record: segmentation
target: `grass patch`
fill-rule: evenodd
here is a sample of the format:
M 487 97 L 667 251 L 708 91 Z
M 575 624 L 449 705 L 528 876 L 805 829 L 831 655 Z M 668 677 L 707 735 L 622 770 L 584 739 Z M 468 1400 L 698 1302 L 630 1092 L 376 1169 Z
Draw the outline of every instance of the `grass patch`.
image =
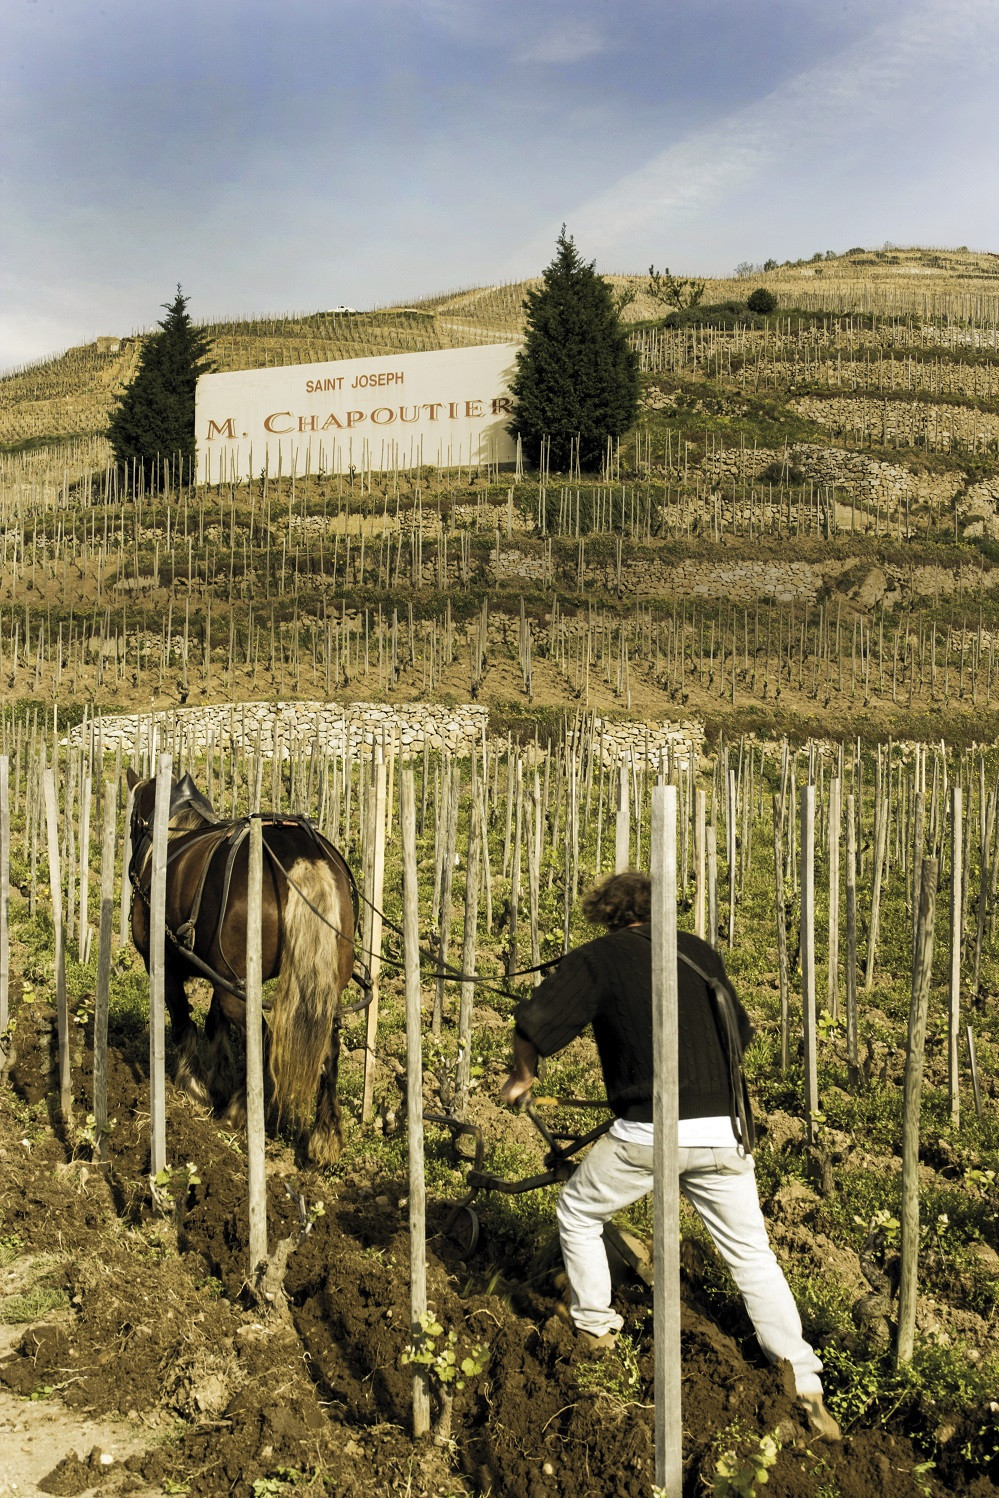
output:
M 68 1304 L 68 1298 L 64 1290 L 39 1286 L 30 1291 L 0 1298 L 0 1323 L 12 1325 L 32 1322 L 40 1319 L 47 1314 Z

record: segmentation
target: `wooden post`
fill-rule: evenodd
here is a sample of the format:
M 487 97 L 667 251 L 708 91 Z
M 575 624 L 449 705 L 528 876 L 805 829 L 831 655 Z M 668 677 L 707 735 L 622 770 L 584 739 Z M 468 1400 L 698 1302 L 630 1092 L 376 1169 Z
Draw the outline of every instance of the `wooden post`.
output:
M 917 1298 L 919 1219 L 918 1181 L 920 1104 L 929 991 L 931 975 L 938 864 L 936 858 L 928 857 L 923 860 L 919 902 L 918 940 L 913 968 L 903 1099 L 901 1240 L 901 1268 L 896 1359 L 898 1363 L 910 1363 L 913 1352 Z
M 165 910 L 169 808 L 172 779 L 172 755 L 160 753 L 157 762 L 156 787 L 152 834 L 149 933 L 150 1031 L 149 1084 L 150 1088 L 150 1174 L 154 1179 L 166 1166 L 165 1068 Z
M 374 792 L 372 798 L 374 826 L 367 829 L 371 842 L 371 878 L 370 891 L 364 891 L 371 902 L 363 928 L 367 936 L 368 953 L 362 953 L 362 959 L 368 963 L 371 986 L 371 999 L 366 1012 L 366 1035 L 361 1117 L 366 1122 L 370 1117 L 373 1100 L 377 1036 L 384 880 L 387 777 L 386 764 L 379 747 L 376 751 Z
M 787 945 L 783 837 L 783 810 L 781 796 L 775 792 L 772 798 L 775 880 L 775 906 L 777 930 L 780 1007 L 780 1027 L 781 1069 L 786 1072 L 790 1067 L 789 968 Z
M 119 947 L 124 946 L 128 937 L 132 893 L 129 872 L 132 854 L 131 833 L 131 823 L 134 804 L 134 789 L 130 787 L 126 799 L 120 896 Z
M 736 772 L 733 768 L 728 773 L 726 832 L 726 845 L 728 869 L 729 910 L 728 929 L 728 946 L 730 950 L 734 946 L 737 863 L 737 795 Z
M 917 785 L 913 795 L 913 827 L 911 903 L 912 915 L 912 952 L 914 958 L 918 931 L 918 897 L 921 884 L 921 866 L 924 853 L 925 833 L 925 793 Z
M 977 1119 L 980 1123 L 982 1116 L 982 1106 L 980 1086 L 977 1064 L 974 1034 L 972 1026 L 968 1023 L 966 1030 L 969 1058 L 969 1066 L 972 1080 L 973 1096 Z
M 865 991 L 870 992 L 873 986 L 877 947 L 879 938 L 881 897 L 885 858 L 889 809 L 888 796 L 881 789 L 881 776 L 879 775 L 876 791 L 875 806 L 875 840 L 871 911 L 865 971 Z
M 90 773 L 85 773 L 81 794 L 81 823 L 79 877 L 79 909 L 77 931 L 78 956 L 81 964 L 89 963 L 91 933 L 89 923 L 89 892 L 90 828 L 92 797 L 92 779 Z
M 694 914 L 694 932 L 701 939 L 705 939 L 706 927 L 706 794 L 703 788 L 697 788 L 695 794 L 694 847 L 695 881 Z
M 94 1129 L 98 1158 L 104 1159 L 108 1125 L 107 1102 L 107 1040 L 111 951 L 114 916 L 114 884 L 116 828 L 116 787 L 109 782 L 104 783 L 97 974 L 96 978 L 93 1046 L 93 1101 Z
M 425 1193 L 423 1116 L 422 1024 L 420 974 L 418 892 L 415 823 L 415 794 L 412 762 L 405 762 L 401 776 L 401 821 L 403 868 L 403 914 L 407 1055 L 407 1120 L 409 1163 L 409 1206 L 411 1302 L 411 1331 L 414 1342 L 421 1337 L 420 1316 L 427 1310 Z M 413 1403 L 413 1434 L 418 1439 L 429 1431 L 429 1395 L 425 1372 L 415 1364 L 412 1385 Z
M 478 792 L 473 762 L 464 904 L 464 934 L 461 963 L 462 973 L 473 973 L 476 956 L 480 874 L 480 822 L 477 802 Z M 457 1049 L 455 1112 L 462 1118 L 467 1106 L 470 1078 L 474 983 L 462 982 L 460 986 Z M 536 889 L 532 909 L 536 923 Z M 528 837 L 530 864 L 533 839 Z
M 630 867 L 630 801 L 628 769 L 622 760 L 619 770 L 618 796 L 615 827 L 615 873 L 621 873 Z
M 857 913 L 856 900 L 857 852 L 855 797 L 848 794 L 846 802 L 846 863 L 845 896 L 847 949 L 845 971 L 847 1060 L 850 1085 L 856 1087 L 859 1081 L 858 1019 L 857 1006 Z
M 9 1026 L 9 984 L 10 962 L 9 927 L 10 810 L 9 785 L 9 759 L 7 755 L 0 755 L 0 1076 L 2 1076 L 8 1051 L 5 1037 Z
M 963 871 L 963 845 L 962 841 L 963 793 L 959 785 L 953 784 L 951 790 L 951 860 L 950 943 L 948 1024 L 948 1079 L 950 1114 L 953 1127 L 958 1128 L 960 1120 L 960 1087 L 959 1064 L 961 929 Z
M 249 1235 L 249 1283 L 255 1284 L 267 1255 L 267 1222 L 266 1199 L 262 1009 L 262 944 L 261 921 L 263 864 L 262 823 L 258 816 L 250 820 L 246 929 L 246 1089 Z
M 442 975 L 449 962 L 452 921 L 452 897 L 460 789 L 460 763 L 456 758 L 449 770 L 444 770 L 449 787 L 445 836 L 442 848 L 442 861 L 439 905 L 438 948 L 439 975 L 436 982 L 430 1032 L 437 1038 L 442 1032 L 445 980 Z
M 55 781 L 53 769 L 44 770 L 43 787 L 47 830 L 50 885 L 53 919 L 55 956 L 60 1102 L 60 1110 L 64 1125 L 70 1125 L 72 1110 L 72 1096 L 65 959 L 65 936 L 63 924 L 62 894 Z
M 814 864 L 815 844 L 815 785 L 807 782 L 801 789 L 800 926 L 801 975 L 805 1072 L 804 1079 L 808 1144 L 815 1144 L 817 1136 L 816 1116 L 818 1110 L 815 954 Z
M 682 1464 L 678 1130 L 678 996 L 676 890 L 676 787 L 655 786 L 652 798 L 652 985 L 653 1001 L 654 1251 L 655 1264 L 654 1311 L 655 1482 L 666 1498 L 681 1498 Z
M 837 775 L 830 780 L 828 851 L 829 880 L 828 953 L 828 974 L 827 1003 L 830 1016 L 835 1020 L 839 1013 L 839 928 L 840 900 L 840 844 L 842 824 L 842 783 Z
M 715 825 L 709 824 L 705 831 L 707 863 L 708 926 L 706 936 L 708 943 L 713 947 L 717 946 L 718 928 L 717 887 L 717 839 Z

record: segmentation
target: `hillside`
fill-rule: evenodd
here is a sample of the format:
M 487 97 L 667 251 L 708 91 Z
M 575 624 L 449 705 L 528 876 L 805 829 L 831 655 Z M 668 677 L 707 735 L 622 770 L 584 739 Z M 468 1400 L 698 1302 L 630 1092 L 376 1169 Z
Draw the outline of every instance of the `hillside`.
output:
M 999 256 L 958 251 L 877 250 L 787 265 L 708 285 L 694 320 L 664 329 L 641 276 L 611 278 L 637 295 L 625 310 L 643 359 L 643 410 L 635 429 L 596 477 L 560 478 L 456 470 L 287 481 L 137 499 L 105 488 L 109 452 L 101 433 L 111 402 L 135 369 L 138 341 L 108 337 L 2 380 L 0 499 L 4 563 L 0 610 L 3 690 L 16 699 L 105 702 L 165 706 L 263 694 L 392 698 L 477 695 L 502 721 L 535 722 L 540 711 L 570 707 L 653 720 L 682 714 L 737 730 L 939 735 L 943 723 L 958 740 L 999 733 L 993 681 L 999 550 Z M 218 367 L 241 368 L 506 340 L 519 331 L 524 285 L 469 289 L 349 317 L 325 313 L 211 326 Z M 765 284 L 780 300 L 770 318 L 718 316 L 710 308 Z

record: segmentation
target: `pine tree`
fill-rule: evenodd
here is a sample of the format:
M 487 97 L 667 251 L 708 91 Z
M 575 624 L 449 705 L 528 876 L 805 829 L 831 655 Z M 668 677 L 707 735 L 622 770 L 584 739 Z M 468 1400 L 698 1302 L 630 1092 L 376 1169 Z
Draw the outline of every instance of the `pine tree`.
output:
M 212 368 L 206 357 L 210 344 L 208 336 L 194 326 L 186 310 L 188 301 L 178 285 L 174 302 L 164 305 L 167 316 L 158 324 L 161 331 L 146 337 L 137 372 L 112 414 L 107 434 L 113 448 L 115 460 L 120 466 L 130 467 L 134 460 L 143 466 L 147 486 L 162 487 L 166 478 L 167 465 L 175 465 L 179 456 L 185 473 L 192 472 L 195 454 L 195 390 L 198 377 Z
M 550 468 L 567 471 L 577 451 L 581 468 L 599 467 L 609 437 L 620 437 L 634 421 L 638 406 L 638 357 L 628 345 L 611 286 L 595 272 L 594 263 L 584 264 L 563 224 L 552 263 L 545 270 L 541 287 L 526 294 L 526 334 L 511 387 L 518 406 L 509 430 L 522 438 L 525 456 L 537 463 L 544 438 L 550 439 Z

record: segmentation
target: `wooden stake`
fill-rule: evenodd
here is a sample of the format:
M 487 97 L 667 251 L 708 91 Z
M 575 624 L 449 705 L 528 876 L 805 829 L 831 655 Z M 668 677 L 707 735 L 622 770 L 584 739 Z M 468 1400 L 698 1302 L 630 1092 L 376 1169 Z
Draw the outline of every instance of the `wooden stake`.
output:
M 134 804 L 134 789 L 129 788 L 127 796 L 125 812 L 121 882 L 120 892 L 119 947 L 124 946 L 128 938 L 132 891 L 129 875 L 132 854 L 131 831 L 131 823 Z M 117 796 L 117 785 L 115 791 Z
M 10 817 L 9 776 L 9 756 L 0 754 L 0 1076 L 4 1073 L 6 1057 L 9 1053 L 6 1036 L 9 1025 L 9 985 L 10 963 L 9 920 Z
M 777 929 L 780 1006 L 780 1025 L 781 1069 L 786 1072 L 790 1065 L 789 985 L 790 980 L 787 944 L 783 838 L 783 812 L 781 796 L 775 792 L 772 799 L 775 879 L 775 908 Z
M 679 1222 L 678 1115 L 679 1101 L 677 935 L 676 906 L 676 853 L 677 811 L 675 786 L 655 786 L 652 798 L 652 931 L 654 1187 L 654 1256 L 655 1260 L 654 1319 L 655 1481 L 665 1498 L 680 1498 L 682 1487 L 682 1459 Z
M 246 1083 L 249 1249 L 249 1283 L 257 1284 L 262 1265 L 266 1266 L 267 1245 L 262 1008 L 262 895 L 263 861 L 262 824 L 258 816 L 250 820 L 246 929 Z
M 60 1102 L 60 1110 L 64 1125 L 68 1128 L 71 1122 L 72 1110 L 72 1084 L 71 1080 L 65 959 L 65 936 L 63 924 L 62 894 L 55 781 L 53 769 L 49 768 L 43 773 L 43 789 L 47 828 L 50 885 L 53 919 L 55 956 Z
M 697 788 L 695 794 L 694 849 L 695 881 L 694 910 L 694 934 L 704 940 L 706 932 L 706 807 L 706 794 L 703 788 Z
M 736 771 L 732 769 L 728 773 L 726 831 L 729 900 L 728 945 L 730 951 L 734 944 L 736 893 L 737 805 Z
M 93 1046 L 93 1100 L 94 1130 L 98 1158 L 104 1160 L 108 1127 L 107 1098 L 107 1043 L 111 952 L 114 918 L 114 890 L 116 823 L 116 787 L 110 782 L 104 783 L 97 974 L 96 978 Z
M 707 881 L 708 909 L 708 926 L 706 938 L 712 947 L 717 946 L 718 928 L 717 887 L 717 839 L 715 826 L 711 824 L 706 827 Z
M 425 1194 L 423 1120 L 422 1016 L 421 1006 L 418 893 L 415 822 L 415 795 L 412 762 L 406 761 L 401 774 L 401 822 L 403 870 L 403 935 L 405 978 L 407 1057 L 407 1120 L 409 1163 L 409 1207 L 411 1302 L 411 1333 L 415 1343 L 423 1336 L 419 1317 L 427 1310 Z M 414 1436 L 419 1439 L 429 1431 L 429 1394 L 424 1370 L 415 1364 L 412 1383 Z
M 897 1363 L 908 1363 L 912 1360 L 917 1302 L 919 1233 L 919 1141 L 920 1107 L 929 990 L 931 976 L 938 863 L 935 857 L 923 860 L 919 904 L 918 940 L 913 970 L 903 1098 L 901 1241 L 901 1267 L 896 1358 Z
M 150 1033 L 149 1084 L 150 1088 L 150 1174 L 154 1179 L 166 1166 L 165 1069 L 165 912 L 169 808 L 172 777 L 172 755 L 160 753 L 157 762 L 156 793 L 152 833 L 149 933 Z
M 376 752 L 374 787 L 371 803 L 374 827 L 366 830 L 371 840 L 371 878 L 369 898 L 371 902 L 363 928 L 367 936 L 367 952 L 361 958 L 368 963 L 371 986 L 371 999 L 366 1012 L 366 1035 L 361 1117 L 365 1123 L 370 1117 L 373 1099 L 377 1039 L 384 880 L 387 773 L 380 747 Z
M 846 1012 L 846 1036 L 849 1080 L 852 1087 L 856 1087 L 859 1081 L 857 990 L 857 907 L 856 903 L 857 851 L 855 802 L 854 795 L 848 795 L 846 802 L 846 863 L 845 896 L 847 948 L 845 972 Z
M 960 1125 L 959 1035 L 960 1011 L 961 922 L 963 873 L 962 844 L 963 793 L 960 785 L 954 784 L 951 789 L 951 875 L 949 991 L 948 1014 L 948 1084 L 951 1123 L 955 1129 Z
M 618 795 L 615 828 L 615 874 L 628 870 L 630 863 L 630 802 L 628 769 L 623 760 L 619 767 Z
M 839 1015 L 839 928 L 840 900 L 840 843 L 842 827 L 842 783 L 837 775 L 830 780 L 828 852 L 829 874 L 828 963 L 828 978 L 827 997 L 829 1014 L 834 1021 Z
M 476 958 L 480 873 L 480 825 L 477 803 L 477 785 L 473 762 L 464 907 L 464 934 L 461 964 L 463 973 L 473 973 Z M 460 988 L 458 1025 L 455 1110 L 458 1117 L 463 1117 L 467 1104 L 470 1080 L 474 983 L 462 982 Z M 529 839 L 529 858 L 532 839 Z
M 801 827 L 800 888 L 800 925 L 801 983 L 803 1014 L 805 1111 L 809 1144 L 816 1144 L 818 1110 L 816 999 L 815 960 L 814 860 L 815 848 L 815 785 L 807 782 L 801 789 L 800 808 Z

